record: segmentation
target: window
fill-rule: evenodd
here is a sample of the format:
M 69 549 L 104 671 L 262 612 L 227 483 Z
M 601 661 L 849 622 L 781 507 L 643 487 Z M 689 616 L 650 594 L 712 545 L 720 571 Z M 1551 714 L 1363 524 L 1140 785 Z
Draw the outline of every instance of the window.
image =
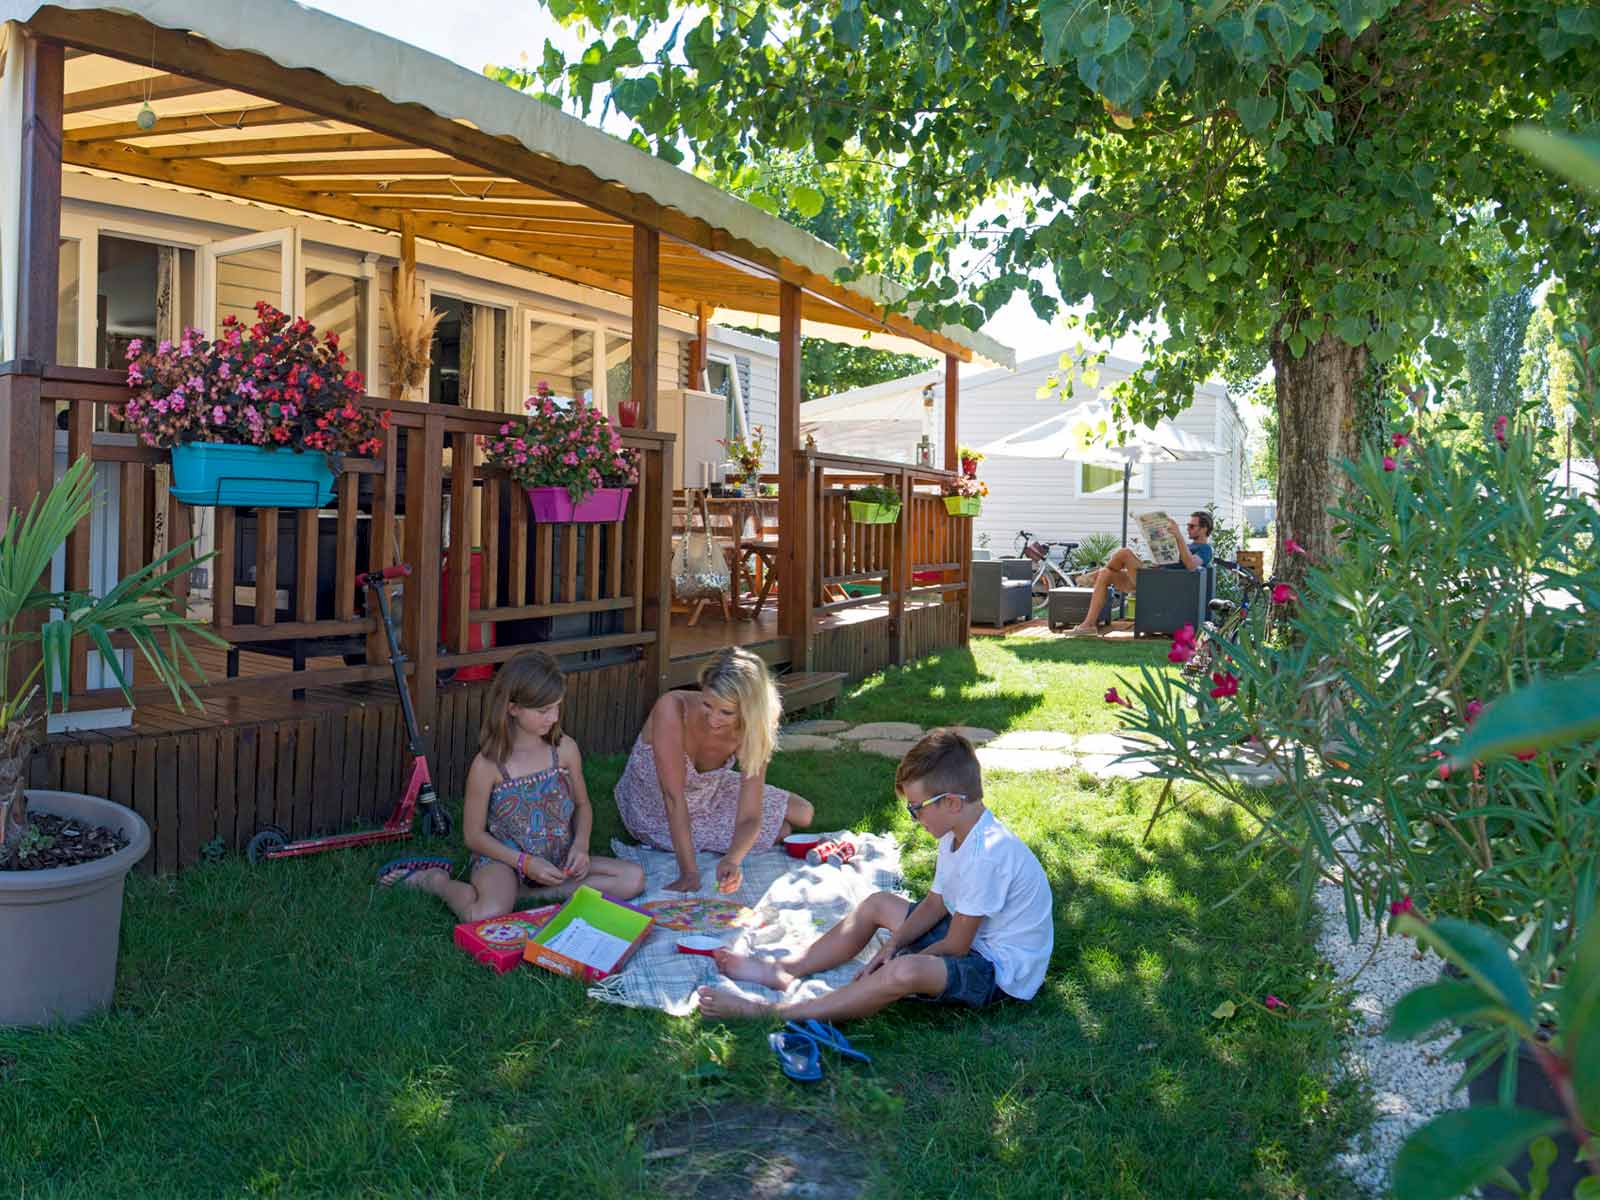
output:
M 194 324 L 195 254 L 190 250 L 104 234 L 98 237 L 96 313 L 97 319 L 96 366 L 115 368 L 125 365 L 127 345 L 135 338 L 176 339 L 184 327 Z
M 724 437 L 732 439 L 743 435 L 746 422 L 739 406 L 740 399 L 737 377 L 732 360 L 708 356 L 705 368 L 706 390 L 726 397 Z
M 371 377 L 371 352 L 368 343 L 369 288 L 367 279 L 308 267 L 305 276 L 305 317 L 317 330 L 319 337 L 331 332 L 338 335 L 340 348 L 347 354 L 347 366 Z
M 58 280 L 58 327 L 55 360 L 58 365 L 79 366 L 78 358 L 80 251 L 80 241 L 62 238 L 60 242 Z
M 632 396 L 632 379 L 631 338 L 630 334 L 606 330 L 603 335 L 605 364 L 605 397 L 609 411 L 615 413 L 620 402 Z
M 546 382 L 557 398 L 582 401 L 593 404 L 596 400 L 595 347 L 600 335 L 595 326 L 570 324 L 531 314 L 527 326 L 526 346 L 528 391 L 531 396 L 541 381 Z
M 1081 498 L 1120 500 L 1123 492 L 1124 470 L 1120 467 L 1083 463 L 1078 467 L 1077 486 L 1077 496 Z M 1149 497 L 1149 467 L 1135 463 L 1128 481 L 1128 494 L 1132 497 Z

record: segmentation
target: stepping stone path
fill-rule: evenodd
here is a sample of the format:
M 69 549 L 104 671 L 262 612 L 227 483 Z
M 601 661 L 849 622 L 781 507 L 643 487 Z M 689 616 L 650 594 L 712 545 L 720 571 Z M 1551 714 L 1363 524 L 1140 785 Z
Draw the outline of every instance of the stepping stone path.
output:
M 1026 772 L 1081 769 L 1102 777 L 1137 778 L 1155 773 L 1153 766 L 1144 762 L 1116 762 L 1118 757 L 1142 745 L 1137 739 L 1114 733 L 1077 735 L 1056 731 L 1016 731 L 1002 735 L 982 727 L 954 726 L 978 747 L 978 758 L 985 769 Z M 821 720 L 796 722 L 780 729 L 778 748 L 785 751 L 825 751 L 846 748 L 899 760 L 926 731 L 920 726 L 905 722 L 875 722 L 852 726 L 844 721 Z

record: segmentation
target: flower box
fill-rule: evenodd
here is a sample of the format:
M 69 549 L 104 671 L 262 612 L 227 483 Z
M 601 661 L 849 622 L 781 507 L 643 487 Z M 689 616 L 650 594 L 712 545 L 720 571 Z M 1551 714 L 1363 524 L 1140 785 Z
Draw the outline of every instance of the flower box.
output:
M 982 496 L 968 496 L 952 495 L 943 498 L 947 513 L 952 516 L 973 517 L 981 513 L 982 505 Z
M 185 503 L 204 506 L 319 508 L 331 503 L 335 476 L 323 451 L 295 451 L 244 444 L 193 442 L 174 446 L 171 451 L 172 479 L 171 495 Z
M 870 502 L 851 500 L 849 504 L 851 520 L 856 523 L 875 524 L 893 524 L 897 522 L 900 512 L 900 505 L 886 505 Z
M 598 488 L 582 500 L 574 504 L 565 486 L 541 486 L 526 489 L 534 521 L 538 523 L 600 523 L 621 521 L 625 517 L 631 493 L 631 487 L 613 488 Z

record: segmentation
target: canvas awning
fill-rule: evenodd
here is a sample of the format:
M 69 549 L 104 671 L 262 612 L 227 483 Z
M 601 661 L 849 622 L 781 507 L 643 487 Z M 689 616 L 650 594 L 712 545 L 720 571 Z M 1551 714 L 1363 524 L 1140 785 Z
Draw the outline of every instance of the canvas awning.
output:
M 404 212 L 420 238 L 621 295 L 632 295 L 634 225 L 661 233 L 659 299 L 663 306 L 728 322 L 779 314 L 780 281 L 801 287 L 804 331 L 843 339 L 879 334 L 922 351 L 1011 365 L 1012 350 L 979 333 L 953 326 L 931 331 L 886 308 L 904 293 L 876 276 L 836 282 L 846 256 L 807 233 L 541 101 L 393 38 L 287 0 L 222 5 L 213 0 L 56 0 L 0 0 L 0 18 L 67 45 L 63 157 L 66 169 L 110 174 L 398 233 Z M 136 120 L 147 102 L 157 120 L 147 129 Z

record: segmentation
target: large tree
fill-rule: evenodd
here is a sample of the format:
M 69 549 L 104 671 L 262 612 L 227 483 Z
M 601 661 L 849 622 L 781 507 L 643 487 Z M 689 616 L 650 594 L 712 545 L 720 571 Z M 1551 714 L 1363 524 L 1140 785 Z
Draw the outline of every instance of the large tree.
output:
M 1275 372 L 1280 435 L 1279 526 L 1315 553 L 1330 552 L 1338 457 L 1356 448 L 1360 396 L 1399 383 L 1420 355 L 1454 366 L 1455 351 L 1435 325 L 1481 289 L 1465 245 L 1473 213 L 1489 209 L 1535 267 L 1551 260 L 1570 281 L 1595 277 L 1596 213 L 1576 191 L 1537 170 L 1501 140 L 1508 127 L 1527 121 L 1579 132 L 1595 127 L 1600 89 L 1600 13 L 1586 0 L 708 0 L 688 18 L 661 0 L 546 0 L 559 17 L 599 31 L 586 53 L 570 64 L 548 47 L 540 73 L 545 88 L 586 109 L 600 84 L 656 151 L 676 159 L 684 146 L 725 172 L 808 146 L 823 165 L 853 158 L 894 172 L 895 196 L 881 230 L 857 241 L 866 268 L 910 270 L 925 319 L 979 324 L 1020 288 L 1045 315 L 1055 304 L 1029 272 L 1048 264 L 1065 303 L 1092 300 L 1087 332 L 1106 339 L 1145 329 L 1148 359 L 1118 398 L 1135 418 L 1175 412 L 1229 355 L 1266 346 Z M 984 256 L 975 272 L 967 247 Z

